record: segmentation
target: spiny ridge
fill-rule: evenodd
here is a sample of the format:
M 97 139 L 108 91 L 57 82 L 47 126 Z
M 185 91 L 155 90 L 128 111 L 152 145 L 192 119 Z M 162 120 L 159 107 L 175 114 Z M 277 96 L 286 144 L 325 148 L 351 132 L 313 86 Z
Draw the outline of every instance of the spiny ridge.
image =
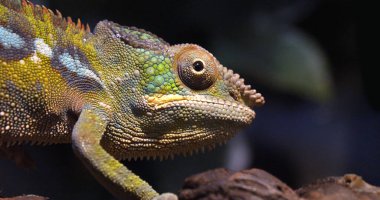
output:
M 41 20 L 44 20 L 43 16 L 45 15 L 49 15 L 52 19 L 53 24 L 57 27 L 61 27 L 63 29 L 67 29 L 65 28 L 69 25 L 75 28 L 80 31 L 84 31 L 88 33 L 91 32 L 90 28 L 88 24 L 83 24 L 78 18 L 77 23 L 76 23 L 72 21 L 71 17 L 64 18 L 60 12 L 57 9 L 55 13 L 51 10 L 45 7 L 46 6 L 35 5 L 29 1 L 27 0 L 22 0 L 21 5 L 22 8 L 30 7 L 33 11 L 34 16 Z M 20 13 L 20 9 L 16 6 L 13 5 L 8 7 Z
M 263 96 L 254 89 L 251 88 L 251 85 L 246 85 L 243 78 L 242 77 L 241 79 L 239 74 L 233 72 L 233 70 L 227 68 L 220 65 L 222 67 L 222 71 L 224 80 L 231 84 L 236 86 L 240 92 L 244 100 L 245 101 L 251 106 L 262 106 L 265 102 L 265 100 Z

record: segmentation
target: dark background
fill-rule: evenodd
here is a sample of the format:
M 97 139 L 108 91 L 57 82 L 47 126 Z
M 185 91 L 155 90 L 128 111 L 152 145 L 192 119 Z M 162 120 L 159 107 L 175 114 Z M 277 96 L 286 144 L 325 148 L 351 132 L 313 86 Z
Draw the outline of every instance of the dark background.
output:
M 180 188 L 184 178 L 192 174 L 219 167 L 226 167 L 237 170 L 255 167 L 264 169 L 278 177 L 293 188 L 297 188 L 318 178 L 329 176 L 338 176 L 348 173 L 357 173 L 372 184 L 380 185 L 380 110 L 378 67 L 378 45 L 374 40 L 379 32 L 374 29 L 377 25 L 375 15 L 364 3 L 360 4 L 349 0 L 301 0 L 203 1 L 199 0 L 185 1 L 168 0 L 164 1 L 114 1 L 98 0 L 76 1 L 72 0 L 60 1 L 38 1 L 51 9 L 59 9 L 64 16 L 70 16 L 75 20 L 79 17 L 93 28 L 98 21 L 106 19 L 125 25 L 139 27 L 153 32 L 172 44 L 183 43 L 196 43 L 206 48 L 216 56 L 220 62 L 237 72 L 266 97 L 266 105 L 257 109 L 257 117 L 251 127 L 243 131 L 227 145 L 208 153 L 185 158 L 180 157 L 164 162 L 152 161 L 125 162 L 126 165 L 154 186 L 159 192 L 176 191 Z M 32 193 L 58 199 L 113 199 L 88 173 L 72 153 L 70 144 L 44 147 L 26 147 L 36 165 L 34 169 L 21 169 L 8 160 L 0 160 L 0 195 L 6 196 Z

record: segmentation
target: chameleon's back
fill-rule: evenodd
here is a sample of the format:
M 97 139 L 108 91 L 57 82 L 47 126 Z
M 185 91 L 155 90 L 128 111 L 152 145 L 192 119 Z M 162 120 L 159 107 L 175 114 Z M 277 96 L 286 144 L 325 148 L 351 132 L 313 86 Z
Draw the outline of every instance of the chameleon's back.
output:
M 53 143 L 69 142 L 71 130 L 76 119 L 75 110 L 81 106 L 80 90 L 71 89 L 60 73 L 59 64 L 51 67 L 57 61 L 51 56 L 55 52 L 66 51 L 55 47 L 66 45 L 67 49 L 75 52 L 75 45 L 79 48 L 87 48 L 82 46 L 81 40 L 73 40 L 68 37 L 84 38 L 87 33 L 82 29 L 74 27 L 73 23 L 67 23 L 59 16 L 52 14 L 50 10 L 38 6 L 34 6 L 25 2 L 21 6 L 6 0 L 0 0 L 0 11 L 0 133 L 0 143 L 12 144 L 22 142 Z M 69 72 L 61 73 L 74 78 L 77 74 Z M 77 41 L 77 45 L 72 42 L 67 41 Z M 92 51 L 83 51 L 87 53 Z

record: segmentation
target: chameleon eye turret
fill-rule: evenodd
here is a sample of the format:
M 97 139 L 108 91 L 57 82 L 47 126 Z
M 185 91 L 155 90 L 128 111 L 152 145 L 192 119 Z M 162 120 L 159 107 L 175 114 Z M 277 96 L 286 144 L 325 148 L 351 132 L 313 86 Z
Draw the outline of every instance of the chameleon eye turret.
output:
M 188 48 L 184 48 L 176 57 L 175 63 L 177 66 L 178 73 L 180 78 L 185 84 L 187 86 L 192 89 L 197 90 L 203 90 L 208 88 L 214 84 L 217 78 L 217 70 L 215 60 L 204 52 L 191 46 Z

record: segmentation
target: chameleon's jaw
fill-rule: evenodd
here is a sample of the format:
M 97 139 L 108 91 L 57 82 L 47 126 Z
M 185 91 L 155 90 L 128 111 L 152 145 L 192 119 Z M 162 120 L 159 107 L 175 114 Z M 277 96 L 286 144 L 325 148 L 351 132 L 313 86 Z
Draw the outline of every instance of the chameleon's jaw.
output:
M 118 138 L 118 141 L 113 141 L 113 145 L 103 145 L 106 146 L 112 146 L 116 149 L 108 149 L 118 158 L 123 159 L 146 158 L 166 158 L 178 154 L 191 154 L 195 151 L 212 148 L 218 144 L 223 144 L 233 136 L 241 129 L 249 125 L 255 117 L 255 112 L 247 106 L 241 103 L 228 101 L 213 97 L 197 95 L 195 96 L 173 96 L 175 95 L 162 98 L 150 99 L 146 102 L 150 105 L 150 110 L 140 118 L 142 120 L 140 133 L 121 133 L 116 137 L 112 137 L 112 139 Z

